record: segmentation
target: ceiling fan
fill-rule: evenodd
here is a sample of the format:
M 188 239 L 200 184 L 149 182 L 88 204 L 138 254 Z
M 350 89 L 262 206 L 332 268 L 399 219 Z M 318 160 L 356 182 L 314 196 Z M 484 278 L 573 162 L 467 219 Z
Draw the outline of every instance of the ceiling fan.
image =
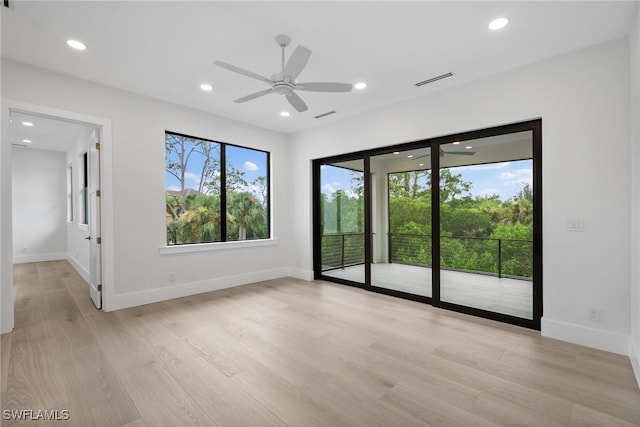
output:
M 471 156 L 475 154 L 475 151 L 444 151 L 440 146 L 439 151 L 439 153 L 440 157 L 444 157 L 446 155 L 464 155 Z M 430 156 L 430 152 L 429 154 L 423 155 L 424 156 L 415 157 L 414 160 L 429 156 Z
M 295 80 L 305 67 L 311 55 L 311 51 L 304 46 L 298 45 L 285 66 L 285 49 L 289 44 L 291 40 L 289 36 L 285 35 L 278 35 L 275 39 L 282 51 L 282 71 L 273 75 L 269 78 L 260 75 L 252 72 L 226 63 L 221 61 L 215 61 L 214 64 L 240 74 L 265 82 L 271 87 L 267 89 L 247 95 L 235 100 L 236 103 L 242 103 L 248 101 L 273 93 L 284 95 L 292 106 L 301 113 L 309 109 L 304 101 L 293 91 L 297 90 L 321 92 L 350 92 L 353 84 L 343 83 L 317 82 L 297 83 Z

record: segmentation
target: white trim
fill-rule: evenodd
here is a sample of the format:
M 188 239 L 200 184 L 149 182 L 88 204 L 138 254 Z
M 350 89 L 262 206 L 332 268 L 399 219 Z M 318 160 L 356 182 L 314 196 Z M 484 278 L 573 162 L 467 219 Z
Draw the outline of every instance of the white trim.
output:
M 286 277 L 287 273 L 286 268 L 277 268 L 279 269 L 266 270 L 245 274 L 221 277 L 166 287 L 142 291 L 116 295 L 112 297 L 110 310 L 117 310 L 147 304 L 218 290 L 274 279 Z
M 259 240 L 250 240 L 227 242 L 204 243 L 194 244 L 189 244 L 170 246 L 163 246 L 159 248 L 160 254 L 162 255 L 197 252 L 205 251 L 226 250 L 242 248 L 268 246 L 273 246 L 278 244 L 278 240 L 274 239 L 263 239 Z
M 15 255 L 14 254 L 13 261 L 14 264 L 52 261 L 63 260 L 67 260 L 67 254 L 63 252 L 57 252 L 53 253 L 40 253 L 24 255 L 25 254 Z
M 296 278 L 301 280 L 308 281 L 313 281 L 314 279 L 314 272 L 311 270 L 304 269 L 300 268 L 296 268 L 290 267 L 288 270 L 288 276 Z
M 66 258 L 71 265 L 86 282 L 89 283 L 90 279 L 90 273 L 74 258 L 69 254 L 67 254 Z
M 541 332 L 542 336 L 556 339 L 610 352 L 628 356 L 629 346 L 629 336 L 624 334 L 600 329 L 591 328 L 580 325 L 542 318 L 541 323 Z
M 632 337 L 629 337 L 629 357 L 638 386 L 640 387 L 640 353 L 639 351 L 640 347 L 640 343 L 635 343 Z

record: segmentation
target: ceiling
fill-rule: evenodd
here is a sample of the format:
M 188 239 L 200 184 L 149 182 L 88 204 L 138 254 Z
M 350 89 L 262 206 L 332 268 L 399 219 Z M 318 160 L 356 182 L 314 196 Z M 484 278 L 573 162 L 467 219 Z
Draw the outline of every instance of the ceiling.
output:
M 2 57 L 15 60 L 288 134 L 350 117 L 371 109 L 430 94 L 443 89 L 549 57 L 626 35 L 638 2 L 593 1 L 545 2 L 372 1 L 277 2 L 165 1 L 104 1 L 11 1 L 11 9 L 2 8 Z M 213 65 L 213 61 L 220 60 L 268 77 L 280 70 L 280 49 L 274 39 L 277 34 L 286 34 L 293 38 L 286 57 L 300 43 L 313 52 L 298 81 L 365 82 L 368 86 L 365 90 L 346 93 L 297 92 L 309 106 L 309 111 L 297 113 L 282 96 L 272 94 L 244 103 L 233 103 L 236 98 L 268 88 L 267 84 Z M 505 16 L 510 24 L 498 32 L 487 29 L 490 20 Z M 449 72 L 455 73 L 452 77 L 419 87 L 413 84 Z M 67 38 L 80 40 L 87 45 L 86 51 L 75 51 L 66 45 Z M 214 86 L 212 91 L 204 92 L 198 86 L 205 82 Z M 320 120 L 313 117 L 332 110 L 337 112 Z M 278 114 L 285 109 L 292 114 L 284 119 Z
M 10 137 L 12 146 L 43 150 L 65 152 L 69 151 L 78 140 L 81 137 L 87 138 L 92 129 L 89 125 L 50 117 L 19 112 L 12 112 L 10 118 Z

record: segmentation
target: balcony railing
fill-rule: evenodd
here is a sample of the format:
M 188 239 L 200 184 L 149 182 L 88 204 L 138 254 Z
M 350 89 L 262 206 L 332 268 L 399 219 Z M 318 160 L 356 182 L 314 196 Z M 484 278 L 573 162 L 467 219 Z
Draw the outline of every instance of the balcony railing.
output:
M 322 238 L 322 267 L 323 271 L 355 265 L 364 263 L 364 233 L 338 233 L 334 234 L 325 234 Z
M 523 279 L 532 279 L 532 254 L 533 240 L 455 236 L 441 236 L 440 265 L 442 269 L 463 271 Z M 324 235 L 322 239 L 322 263 L 324 271 L 364 263 L 364 233 L 338 233 Z M 432 240 L 430 235 L 395 233 L 388 233 L 388 244 L 389 262 L 428 267 L 432 267 Z

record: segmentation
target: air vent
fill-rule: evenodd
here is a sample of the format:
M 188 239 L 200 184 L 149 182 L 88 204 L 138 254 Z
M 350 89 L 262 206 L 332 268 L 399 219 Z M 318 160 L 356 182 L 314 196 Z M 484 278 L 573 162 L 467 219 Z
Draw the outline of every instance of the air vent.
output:
M 334 110 L 318 115 L 313 117 L 316 119 L 324 118 L 325 117 L 336 113 L 336 111 Z
M 451 72 L 445 74 L 428 79 L 414 84 L 416 85 L 414 86 L 418 87 L 431 83 L 435 82 L 439 80 L 451 77 L 455 74 Z

